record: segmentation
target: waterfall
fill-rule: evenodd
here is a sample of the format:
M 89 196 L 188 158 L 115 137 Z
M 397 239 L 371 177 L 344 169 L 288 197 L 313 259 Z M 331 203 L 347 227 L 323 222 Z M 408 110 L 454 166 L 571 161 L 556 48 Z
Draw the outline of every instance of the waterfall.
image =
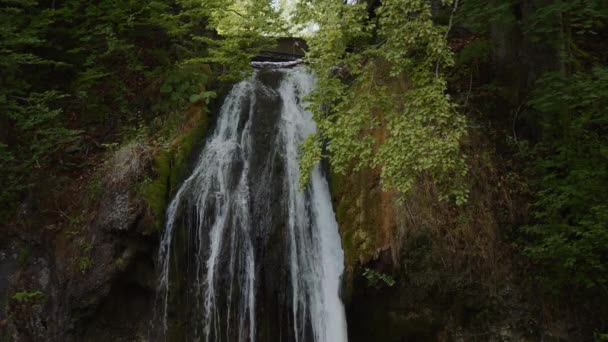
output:
M 214 132 L 208 139 L 191 176 L 184 182 L 167 209 L 166 225 L 161 238 L 158 260 L 159 272 L 156 309 L 151 336 L 152 340 L 250 341 L 290 341 L 347 342 L 345 314 L 339 291 L 344 259 L 327 182 L 321 169 L 314 169 L 310 182 L 302 192 L 299 186 L 298 146 L 316 129 L 310 113 L 304 109 L 303 99 L 315 86 L 315 77 L 302 66 L 289 69 L 277 67 L 257 71 L 254 76 L 234 86 L 222 106 Z

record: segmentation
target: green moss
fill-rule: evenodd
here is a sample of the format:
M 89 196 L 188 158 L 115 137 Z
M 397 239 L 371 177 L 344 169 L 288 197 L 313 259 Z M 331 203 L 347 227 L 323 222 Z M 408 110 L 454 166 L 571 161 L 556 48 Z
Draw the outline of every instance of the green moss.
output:
M 11 298 L 15 301 L 21 303 L 27 303 L 40 301 L 44 301 L 45 297 L 43 293 L 39 290 L 34 290 L 36 291 L 21 291 L 14 294 Z
M 189 171 L 188 162 L 193 151 L 203 140 L 207 132 L 208 126 L 208 122 L 207 113 L 205 112 L 202 116 L 201 120 L 195 128 L 191 130 L 191 132 L 184 136 L 174 150 L 171 176 L 170 178 L 171 194 L 175 191 L 180 183 L 188 176 Z
M 84 274 L 88 272 L 92 268 L 93 264 L 93 259 L 92 261 L 91 253 L 93 249 L 93 245 L 82 238 L 77 241 L 78 247 L 80 251 L 80 257 L 77 258 L 76 262 L 76 266 L 81 273 Z
M 169 188 L 168 184 L 171 174 L 171 158 L 168 151 L 161 151 L 154 157 L 154 166 L 155 178 L 153 179 L 147 178 L 141 186 L 140 191 L 144 198 L 156 217 L 155 228 L 159 228 L 160 221 L 163 216 L 167 201 Z
M 32 253 L 32 251 L 30 246 L 26 246 L 21 249 L 17 258 L 17 262 L 18 266 L 22 269 L 25 269 L 28 265 L 31 259 Z
M 350 174 L 338 174 L 334 172 L 330 172 L 330 189 L 336 214 L 336 219 L 338 223 L 345 260 L 345 300 L 348 301 L 352 292 L 353 278 L 361 272 L 364 265 L 374 257 L 375 252 L 379 246 L 382 215 L 381 200 L 381 190 L 369 187 L 374 181 L 374 174 L 370 171 L 362 171 Z
M 78 259 L 78 267 L 79 271 L 83 274 L 85 274 L 92 268 L 93 264 L 93 262 L 90 256 L 83 256 Z
M 161 229 L 166 208 L 170 199 L 176 192 L 180 183 L 188 176 L 190 157 L 194 149 L 200 145 L 206 135 L 208 127 L 208 117 L 207 112 L 203 110 L 200 119 L 196 124 L 196 126 L 176 138 L 171 146 L 158 152 L 154 158 L 154 177 L 146 179 L 140 187 L 140 192 L 153 212 L 155 217 L 154 229 Z
M 122 271 L 124 271 L 127 265 L 125 259 L 122 257 L 120 257 L 115 260 L 115 262 L 116 266 Z
M 88 189 L 86 193 L 84 200 L 87 206 L 91 206 L 99 200 L 103 194 L 104 190 L 103 182 L 103 178 L 101 173 L 97 172 L 93 176 L 88 186 Z
M 379 239 L 382 210 L 380 206 L 381 200 L 381 191 L 369 188 L 369 184 L 373 183 L 373 174 L 369 172 L 359 172 L 354 174 L 344 175 L 331 173 L 331 190 L 334 197 L 334 206 L 336 210 L 336 218 L 340 228 L 341 237 L 346 260 L 346 266 L 352 270 L 372 257 Z
M 360 171 L 342 175 L 331 172 L 330 177 L 330 190 L 332 194 L 334 207 L 336 211 L 336 219 L 339 226 L 343 251 L 345 259 L 345 300 L 349 301 L 353 288 L 355 278 L 363 274 L 370 261 L 378 257 L 378 253 L 383 250 L 393 237 L 392 233 L 393 217 L 391 195 L 384 193 L 379 183 L 378 170 L 366 169 Z

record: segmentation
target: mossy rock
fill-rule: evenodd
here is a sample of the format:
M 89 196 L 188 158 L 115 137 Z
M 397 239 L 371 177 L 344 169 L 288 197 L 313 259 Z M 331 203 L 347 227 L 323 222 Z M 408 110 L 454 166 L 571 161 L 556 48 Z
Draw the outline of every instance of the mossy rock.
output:
M 139 191 L 143 196 L 155 218 L 154 229 L 159 230 L 162 226 L 166 208 L 171 198 L 176 192 L 182 181 L 187 177 L 191 166 L 193 152 L 201 146 L 207 133 L 209 123 L 208 112 L 204 106 L 200 105 L 195 105 L 186 114 L 187 117 L 181 131 L 168 147 L 162 148 L 155 154 L 153 164 L 153 178 L 147 178 L 140 187 Z

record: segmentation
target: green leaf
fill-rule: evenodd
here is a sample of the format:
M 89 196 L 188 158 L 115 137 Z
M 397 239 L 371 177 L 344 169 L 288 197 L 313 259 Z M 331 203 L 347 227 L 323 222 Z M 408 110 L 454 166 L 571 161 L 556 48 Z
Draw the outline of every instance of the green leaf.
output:
M 204 98 L 203 97 L 201 94 L 193 94 L 195 95 L 191 95 L 189 99 L 190 103 L 194 103 L 199 101 Z
M 164 94 L 168 94 L 173 92 L 173 87 L 171 85 L 167 84 L 163 84 L 160 89 L 160 92 Z

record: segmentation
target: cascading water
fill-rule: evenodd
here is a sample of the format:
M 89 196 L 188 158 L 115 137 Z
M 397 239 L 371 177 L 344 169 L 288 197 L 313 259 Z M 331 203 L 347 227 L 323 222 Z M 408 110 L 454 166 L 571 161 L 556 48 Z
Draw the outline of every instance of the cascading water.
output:
M 310 113 L 304 110 L 302 100 L 315 86 L 314 76 L 301 66 L 292 69 L 272 68 L 258 71 L 253 77 L 236 85 L 227 97 L 220 112 L 214 134 L 208 139 L 192 175 L 184 182 L 167 210 L 167 220 L 159 251 L 160 271 L 156 315 L 151 339 L 156 340 L 248 341 L 298 341 L 347 342 L 344 308 L 339 296 L 340 278 L 343 271 L 343 253 L 326 180 L 319 167 L 314 170 L 309 184 L 303 192 L 299 187 L 298 147 L 316 129 Z

